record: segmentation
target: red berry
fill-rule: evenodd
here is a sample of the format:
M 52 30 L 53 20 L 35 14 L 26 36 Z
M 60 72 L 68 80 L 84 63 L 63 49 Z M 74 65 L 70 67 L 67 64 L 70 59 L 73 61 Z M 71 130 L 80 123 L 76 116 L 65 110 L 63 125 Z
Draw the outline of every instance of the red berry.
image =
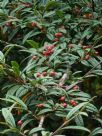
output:
M 32 56 L 32 59 L 35 60 L 36 60 L 37 56 Z
M 43 48 L 47 51 L 51 51 L 54 47 L 54 45 L 48 46 L 50 45 L 47 45 Z
M 74 103 L 75 101 L 74 100 L 70 100 L 70 104 Z
M 31 25 L 32 27 L 36 27 L 38 25 L 34 22 L 32 22 Z
M 54 52 L 52 50 L 48 50 L 47 52 L 46 50 L 47 55 L 50 55 Z
M 43 51 L 43 55 L 47 57 L 48 56 L 52 54 L 53 52 L 53 50 L 46 50 L 48 51 Z
M 85 60 L 89 60 L 90 59 L 90 55 L 88 53 L 85 57 Z
M 58 32 L 60 33 L 56 33 L 55 36 L 56 37 L 58 38 L 63 36 L 62 33 Z
M 43 108 L 44 106 L 44 104 L 38 104 L 37 107 L 39 108 Z
M 57 42 L 60 40 L 58 38 L 53 38 L 55 39 L 52 41 Z
M 49 56 L 48 52 L 46 50 L 45 52 L 44 50 L 43 55 L 47 57 L 48 56 Z
M 75 100 L 71 100 L 70 103 L 72 106 L 76 106 L 77 104 Z
M 76 106 L 77 104 L 75 101 L 72 105 L 72 106 Z
M 47 75 L 47 72 L 43 72 L 42 75 L 45 76 Z
M 62 105 L 65 109 L 67 107 L 67 103 L 63 103 Z
M 41 77 L 41 74 L 39 72 L 35 75 L 38 77 Z
M 100 54 L 98 53 L 100 52 L 96 51 L 94 52 L 95 56 L 98 56 Z
M 50 47 L 49 45 L 48 50 L 52 50 L 54 47 L 54 45 L 51 46 Z
M 73 88 L 73 90 L 78 90 L 79 88 L 78 84 L 77 86 L 76 84 Z
M 23 124 L 22 120 L 19 120 L 17 123 L 18 126 L 21 126 Z
M 63 95 L 60 99 L 60 101 L 65 101 L 65 97 Z
M 49 73 L 49 76 L 53 77 L 56 76 L 56 72 L 52 71 Z

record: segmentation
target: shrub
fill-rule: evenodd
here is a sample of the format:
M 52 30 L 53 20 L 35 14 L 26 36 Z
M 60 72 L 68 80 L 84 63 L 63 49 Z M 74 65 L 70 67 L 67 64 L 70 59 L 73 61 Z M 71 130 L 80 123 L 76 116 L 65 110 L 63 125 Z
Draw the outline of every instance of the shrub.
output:
M 7 135 L 9 136 L 14 135 L 31 136 L 40 135 L 45 136 L 70 135 L 91 136 L 102 134 L 102 125 L 101 114 L 102 107 L 98 109 L 96 103 L 97 96 L 91 96 L 91 94 L 87 92 L 87 86 L 84 85 L 85 81 L 96 78 L 102 75 L 102 70 L 101 65 L 102 61 L 101 52 L 102 54 L 101 47 L 101 6 L 102 2 L 86 0 L 86 1 L 71 0 L 71 1 L 66 0 L 62 1 L 38 0 L 4 0 L 0 2 L 0 41 L 1 45 L 0 58 L 0 71 L 1 99 L 0 131 L 1 135 Z

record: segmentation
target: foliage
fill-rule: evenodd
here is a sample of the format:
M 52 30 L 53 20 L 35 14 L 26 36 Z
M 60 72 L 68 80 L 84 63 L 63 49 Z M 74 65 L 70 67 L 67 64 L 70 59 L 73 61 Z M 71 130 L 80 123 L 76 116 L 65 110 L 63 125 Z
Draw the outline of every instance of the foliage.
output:
M 1 95 L 0 100 L 1 101 L 0 108 L 0 134 L 9 136 L 14 135 L 29 136 L 31 135 L 54 136 L 73 135 L 73 133 L 79 136 L 93 136 L 102 134 L 102 121 L 101 117 L 102 107 L 98 109 L 96 104 L 97 96 L 91 96 L 91 94 L 87 92 L 87 86 L 83 85 L 89 79 L 93 80 L 102 75 L 102 55 L 101 57 L 102 49 L 102 43 L 101 45 L 102 34 L 101 29 L 102 1 L 80 0 L 31 0 L 0 0 L 0 44 L 1 42 L 0 51 L 0 91 Z

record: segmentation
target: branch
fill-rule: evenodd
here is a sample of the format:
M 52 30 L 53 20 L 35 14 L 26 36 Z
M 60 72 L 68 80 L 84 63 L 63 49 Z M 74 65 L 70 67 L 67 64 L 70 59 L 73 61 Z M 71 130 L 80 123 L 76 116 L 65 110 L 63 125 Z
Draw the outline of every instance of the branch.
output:
M 45 116 L 42 116 L 40 120 L 39 125 L 38 127 L 42 127 L 44 122 Z
M 38 126 L 39 128 L 42 127 L 45 119 L 45 116 L 41 116 L 40 121 Z M 33 136 L 38 136 L 37 132 L 36 134 L 31 135 Z
M 59 85 L 59 87 L 63 86 L 67 78 L 67 73 L 65 73 L 60 80 Z

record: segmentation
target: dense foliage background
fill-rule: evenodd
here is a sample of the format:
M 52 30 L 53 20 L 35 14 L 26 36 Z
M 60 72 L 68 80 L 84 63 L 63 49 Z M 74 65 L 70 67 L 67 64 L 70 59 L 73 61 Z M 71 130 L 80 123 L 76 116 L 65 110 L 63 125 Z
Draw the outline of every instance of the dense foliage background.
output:
M 66 135 L 75 136 L 91 136 L 102 135 L 102 101 L 101 103 L 102 95 L 102 24 L 102 0 L 0 0 L 0 72 L 0 135 L 11 136 L 61 136 Z

